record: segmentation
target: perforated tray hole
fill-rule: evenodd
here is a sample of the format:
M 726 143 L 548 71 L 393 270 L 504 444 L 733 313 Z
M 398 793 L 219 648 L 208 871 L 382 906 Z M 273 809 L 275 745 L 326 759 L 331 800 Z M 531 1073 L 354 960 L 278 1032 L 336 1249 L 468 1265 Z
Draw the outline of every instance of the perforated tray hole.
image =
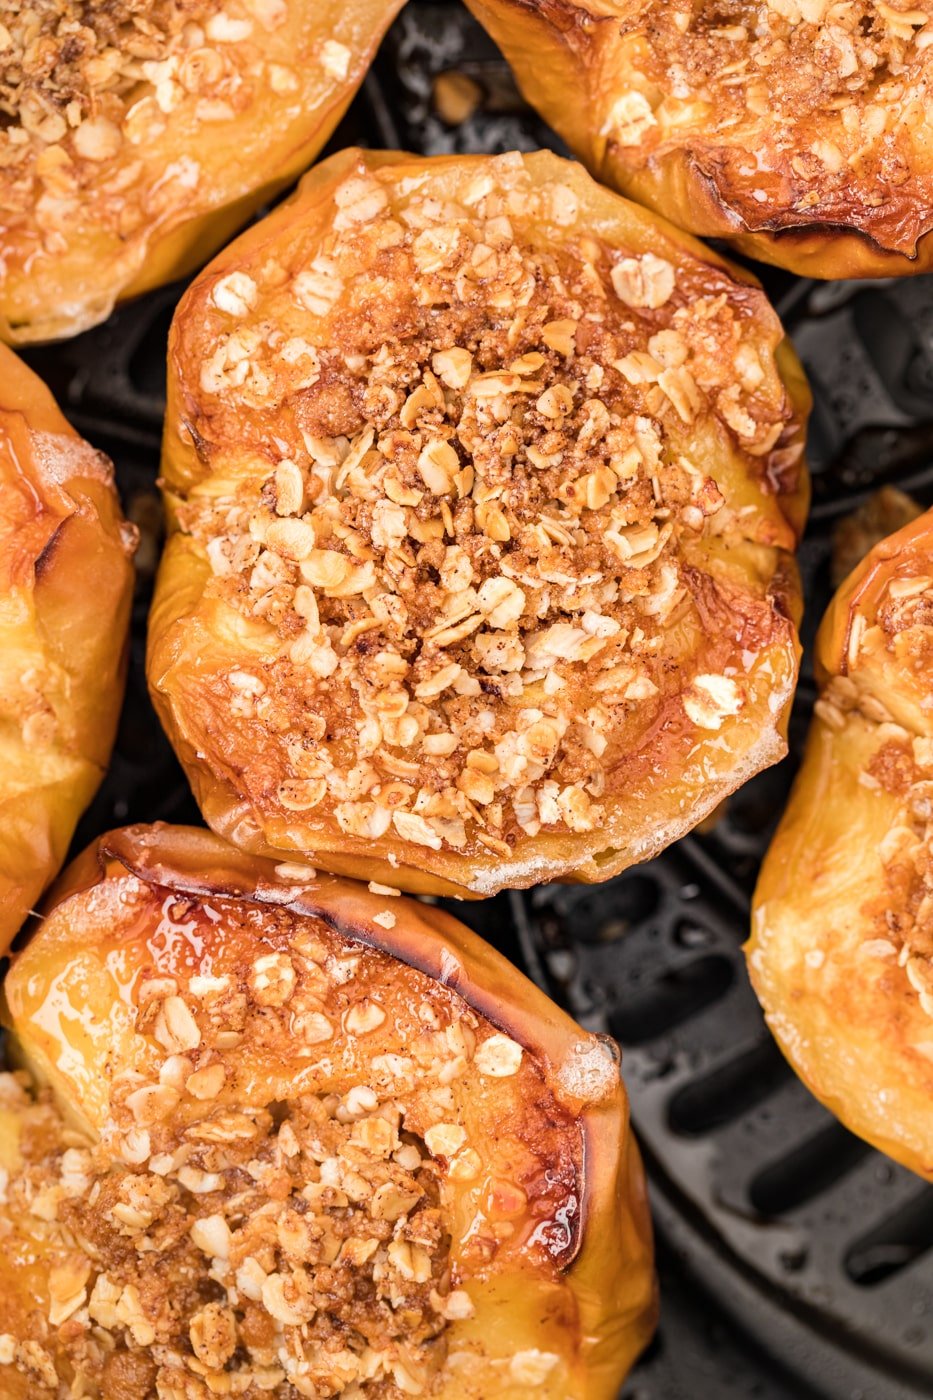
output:
M 902 1270 L 933 1248 L 933 1189 L 927 1187 L 877 1226 L 852 1244 L 845 1254 L 844 1267 L 854 1283 L 864 1287 L 876 1286 Z
M 886 396 L 881 388 L 875 367 L 861 342 L 856 337 L 849 337 L 841 347 L 835 346 L 835 355 L 821 375 L 819 369 L 811 372 L 827 405 L 839 424 L 865 422 L 867 415 L 883 412 L 886 405 Z
M 830 1188 L 859 1164 L 872 1150 L 835 1121 L 825 1127 L 788 1153 L 759 1171 L 749 1184 L 749 1199 L 755 1210 L 766 1216 L 779 1216 L 798 1208 Z
M 610 1016 L 610 1031 L 624 1045 L 638 1045 L 657 1038 L 687 1021 L 722 998 L 735 981 L 735 968 L 729 958 L 721 954 L 709 954 L 663 974 L 639 994 L 633 993 L 624 1006 L 615 1007 Z
M 659 906 L 661 895 L 657 882 L 646 873 L 635 873 L 624 876 L 612 890 L 615 897 L 610 906 L 604 891 L 597 891 L 591 896 L 584 896 L 573 906 L 572 914 L 574 938 L 590 945 L 616 942 L 635 927 L 642 926 L 653 918 Z
M 905 372 L 905 384 L 909 392 L 925 398 L 933 409 L 933 361 L 924 347 L 917 350 L 908 365 Z
M 689 919 L 682 919 L 676 924 L 673 934 L 673 940 L 676 946 L 693 950 L 712 947 L 717 942 L 716 934 L 707 926 Z
M 696 1078 L 673 1094 L 668 1106 L 668 1122 L 673 1131 L 686 1136 L 701 1136 L 736 1120 L 758 1105 L 792 1077 L 792 1071 L 774 1041 L 770 1036 Z

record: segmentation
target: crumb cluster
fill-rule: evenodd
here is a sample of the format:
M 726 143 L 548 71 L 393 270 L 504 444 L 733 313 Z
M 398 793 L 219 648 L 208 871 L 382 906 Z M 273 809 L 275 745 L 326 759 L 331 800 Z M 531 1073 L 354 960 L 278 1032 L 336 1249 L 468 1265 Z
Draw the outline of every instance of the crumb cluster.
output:
M 930 166 L 923 153 L 931 140 L 926 118 L 933 12 L 930 0 L 898 5 L 881 0 L 728 0 L 724 3 L 679 1 L 620 6 L 620 54 L 624 54 L 626 87 L 608 108 L 605 135 L 636 162 L 677 146 L 695 144 L 698 158 L 730 200 L 734 195 L 752 228 L 785 210 L 803 220 L 870 224 L 891 238 L 915 240 L 928 213 L 931 194 Z M 910 228 L 898 230 L 898 218 Z
M 144 222 L 162 217 L 172 200 L 196 190 L 201 177 L 194 134 L 233 123 L 269 93 L 284 98 L 301 93 L 304 67 L 317 69 L 324 87 L 346 80 L 353 56 L 345 45 L 325 36 L 302 52 L 283 53 L 277 37 L 290 18 L 287 0 L 37 0 L 0 0 L 0 180 L 5 221 L 33 220 L 45 237 L 46 251 L 57 252 L 56 237 L 66 234 L 94 190 L 99 216 L 125 238 Z M 171 124 L 188 137 L 180 151 L 170 151 L 154 173 L 149 164 L 152 151 Z
M 46 1094 L 32 1101 L 21 1075 L 0 1075 L 0 1111 L 16 1117 L 23 1162 L 0 1180 L 0 1249 L 21 1268 L 34 1256 L 48 1285 L 48 1305 L 18 1313 L 26 1275 L 0 1267 L 0 1390 L 5 1366 L 28 1377 L 37 1396 L 59 1396 L 62 1378 L 83 1376 L 82 1396 L 111 1400 L 203 1400 L 220 1394 L 280 1400 L 428 1395 L 447 1360 L 449 1324 L 471 1318 L 470 1273 L 506 1265 L 512 1250 L 521 1250 L 523 1267 L 555 1272 L 575 1251 L 582 1149 L 579 1130 L 551 1096 L 534 1059 L 446 988 L 388 956 L 337 935 L 319 920 L 217 899 L 205 905 L 126 880 L 121 898 L 153 923 L 151 966 L 132 981 L 135 1057 L 113 1077 L 109 1118 L 95 1142 L 64 1122 Z M 513 1382 L 525 1373 L 543 1377 L 557 1357 L 527 1352 L 502 1362 Z M 217 944 L 221 927 L 224 945 L 195 972 L 178 949 Z M 390 895 L 383 923 L 395 922 Z
M 744 477 L 751 498 L 793 487 L 801 451 L 795 418 L 762 331 L 760 295 L 711 265 L 611 246 L 578 227 L 579 196 L 558 181 L 536 189 L 517 155 L 465 169 L 455 189 L 428 174 L 394 190 L 391 170 L 353 173 L 336 191 L 331 225 L 215 279 L 196 326 L 185 331 L 185 391 L 198 403 L 191 424 L 209 476 L 178 505 L 180 526 L 203 549 L 212 573 L 204 595 L 266 630 L 266 661 L 246 652 L 222 677 L 201 677 L 211 718 L 237 734 L 237 773 L 255 804 L 297 823 L 333 822 L 349 836 L 508 856 L 515 841 L 547 829 L 583 833 L 601 829 L 615 770 L 633 735 L 673 705 L 676 723 L 714 732 L 744 709 L 746 679 L 734 660 L 738 632 L 749 660 L 785 625 L 766 590 L 711 575 L 706 541 L 748 537 L 756 507 L 727 500 L 716 478 Z

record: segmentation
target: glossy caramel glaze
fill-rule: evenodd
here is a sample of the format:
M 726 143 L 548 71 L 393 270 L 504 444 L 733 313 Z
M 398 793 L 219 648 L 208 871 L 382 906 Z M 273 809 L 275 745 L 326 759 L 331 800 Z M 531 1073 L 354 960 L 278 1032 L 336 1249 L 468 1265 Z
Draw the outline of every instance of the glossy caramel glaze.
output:
M 207 832 L 156 827 L 113 832 L 71 867 L 6 984 L 16 1054 L 43 1087 L 34 1103 L 20 1078 L 0 1082 L 7 1192 L 0 1210 L 0 1377 L 12 1377 L 13 1395 L 58 1395 L 46 1375 L 67 1379 L 80 1368 L 93 1400 L 148 1396 L 153 1387 L 205 1398 L 230 1378 L 246 1397 L 438 1395 L 610 1399 L 654 1323 L 654 1294 L 644 1189 L 615 1056 L 609 1044 L 580 1030 L 498 954 L 450 918 L 377 887 L 370 889 L 241 855 Z M 137 1388 L 119 1392 L 114 1377 L 138 1376 Z

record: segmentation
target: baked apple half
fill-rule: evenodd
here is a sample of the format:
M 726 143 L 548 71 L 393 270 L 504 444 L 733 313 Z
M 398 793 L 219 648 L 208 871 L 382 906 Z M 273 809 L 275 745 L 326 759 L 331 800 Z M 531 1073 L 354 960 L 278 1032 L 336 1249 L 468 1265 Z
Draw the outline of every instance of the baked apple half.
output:
M 15 961 L 5 989 L 16 1054 L 32 1074 L 0 1078 L 0 1160 L 9 1176 L 0 1213 L 0 1382 L 6 1400 L 56 1396 L 78 1375 L 88 1397 L 359 1397 L 437 1396 L 458 1400 L 614 1400 L 622 1376 L 653 1330 L 655 1295 L 646 1193 L 613 1045 L 580 1029 L 500 955 L 449 916 L 402 897 L 241 854 L 204 830 L 148 827 L 106 835 L 66 872 L 33 939 Z
M 928 512 L 876 546 L 840 588 L 824 620 L 816 644 L 822 688 L 804 760 L 788 806 L 764 864 L 755 897 L 753 935 L 747 949 L 751 978 L 782 1050 L 811 1090 L 853 1131 L 919 1174 L 933 1179 L 933 750 L 933 512 Z
M 819 0 L 653 0 L 466 0 L 509 58 L 524 94 L 599 178 L 700 236 L 728 239 L 740 251 L 807 276 L 838 278 L 901 275 L 933 268 L 931 128 L 926 94 L 932 75 L 933 7 L 857 0 L 842 5 Z
M 110 462 L 80 438 L 62 416 L 44 384 L 8 349 L 0 344 L 0 956 L 4 952 L 43 889 L 60 868 L 78 819 L 99 785 L 110 756 L 123 690 L 136 532 L 121 516 Z
M 0 339 L 23 343 L 74 334 L 106 318 L 115 302 L 186 274 L 222 245 L 263 201 L 302 171 L 324 145 L 359 85 L 383 34 L 404 0 L 155 0 L 151 4 L 131 0 L 26 0 L 4 7 L 0 25 Z
M 581 168 L 548 154 L 433 159 L 347 151 L 311 171 L 296 197 L 226 250 L 184 295 L 171 330 L 163 470 L 171 528 L 150 622 L 148 672 L 155 703 L 211 827 L 241 847 L 425 892 L 479 895 L 549 879 L 600 880 L 654 853 L 695 824 L 739 783 L 783 754 L 785 713 L 796 682 L 798 586 L 793 556 L 808 487 L 801 451 L 809 394 L 780 325 L 757 284 L 669 226 L 594 184 Z

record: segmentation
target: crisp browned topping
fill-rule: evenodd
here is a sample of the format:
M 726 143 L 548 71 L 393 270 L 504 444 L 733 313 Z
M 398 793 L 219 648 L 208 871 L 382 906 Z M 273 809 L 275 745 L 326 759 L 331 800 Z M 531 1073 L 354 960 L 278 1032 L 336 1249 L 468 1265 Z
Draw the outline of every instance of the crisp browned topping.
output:
M 885 597 L 879 610 L 877 620 L 884 634 L 887 649 L 898 659 L 904 661 L 912 670 L 930 659 L 933 652 L 933 574 L 912 572 L 897 577 L 888 584 Z
M 160 127 L 184 95 L 210 86 L 215 101 L 224 77 L 229 88 L 236 74 L 220 49 L 208 47 L 205 25 L 216 26 L 220 5 L 214 0 L 159 0 L 155 2 L 84 3 L 80 0 L 4 0 L 0 7 L 0 111 L 5 117 L 0 131 L 0 167 L 26 191 L 38 180 L 52 196 L 78 188 L 80 164 L 106 162 Z M 253 25 L 243 19 L 240 30 L 248 31 Z
M 929 145 L 927 85 L 933 13 L 930 0 L 910 4 L 868 0 L 677 0 L 673 3 L 627 3 L 617 0 L 625 83 L 605 114 L 604 135 L 637 164 L 672 147 L 695 145 L 699 157 L 728 198 L 733 194 L 752 227 L 770 223 L 781 210 L 780 222 L 866 223 L 908 248 L 928 221 L 933 175 L 925 153 Z
M 0 36 L 0 108 L 10 122 L 47 140 L 64 138 L 69 126 L 75 129 L 95 112 L 98 105 L 116 98 L 124 108 L 127 96 L 145 76 L 142 64 L 163 60 L 179 40 L 186 26 L 201 22 L 216 7 L 198 0 L 134 0 L 99 3 L 70 0 L 32 0 L 28 5 L 4 0 Z
M 901 804 L 900 816 L 881 842 L 880 852 L 887 880 L 882 909 L 872 920 L 872 936 L 863 946 L 866 955 L 898 963 L 903 969 L 925 1012 L 933 1017 L 933 738 L 895 736 L 883 741 L 862 778 L 868 786 L 876 786 L 899 797 Z
M 195 149 L 165 163 L 154 186 L 144 175 L 145 158 L 171 122 L 187 133 L 235 120 L 266 94 L 298 94 L 302 78 L 288 58 L 319 70 L 323 87 L 347 79 L 351 50 L 334 39 L 321 39 L 310 53 L 279 53 L 274 40 L 288 16 L 287 0 L 43 0 L 0 0 L 0 163 L 3 215 L 32 213 L 43 230 L 66 229 L 88 185 L 98 188 L 102 216 L 113 221 L 123 237 L 147 216 L 150 220 L 164 213 L 168 190 L 194 190 L 201 178 Z
M 22 1164 L 0 1183 L 0 1235 L 50 1264 L 48 1309 L 35 1313 L 30 1334 L 3 1328 L 18 1287 L 0 1288 L 0 1389 L 5 1364 L 29 1374 L 56 1397 L 55 1377 L 78 1372 L 93 1400 L 207 1400 L 208 1396 L 348 1397 L 429 1395 L 447 1354 L 447 1323 L 471 1316 L 470 1278 L 521 1250 L 526 1266 L 554 1276 L 575 1249 L 582 1146 L 579 1130 L 553 1099 L 533 1058 L 444 987 L 384 954 L 341 937 L 317 920 L 217 899 L 203 905 L 126 879 L 120 897 L 125 907 L 156 912 L 151 964 L 124 987 L 135 1020 L 134 1065 L 113 1080 L 110 1118 L 95 1144 L 66 1129 L 45 1097 L 34 1106 L 14 1076 L 0 1077 L 0 1111 L 13 1112 L 23 1129 Z M 548 1356 L 528 1353 L 522 1364 L 546 1366 Z
M 701 731 L 715 731 L 745 704 L 744 676 L 735 662 L 735 615 L 751 656 L 779 625 L 770 599 L 711 579 L 701 546 L 710 536 L 744 536 L 749 505 L 737 510 L 708 471 L 711 455 L 765 490 L 772 466 L 793 474 L 800 446 L 784 447 L 793 419 L 771 356 L 754 344 L 758 297 L 716 268 L 608 246 L 577 228 L 578 196 L 556 181 L 536 191 L 520 157 L 502 157 L 480 172 L 467 166 L 454 193 L 429 173 L 393 190 L 392 172 L 352 174 L 336 192 L 332 230 L 321 240 L 296 235 L 277 257 L 216 279 L 204 317 L 187 332 L 204 412 L 195 425 L 214 474 L 181 505 L 181 525 L 204 547 L 214 575 L 206 594 L 268 629 L 264 662 L 253 652 L 212 685 L 209 704 L 250 735 L 237 745 L 250 798 L 296 823 L 334 822 L 353 837 L 394 836 L 423 847 L 508 855 L 515 840 L 550 829 L 598 831 L 607 787 L 629 740 L 632 715 L 647 725 L 668 703 Z M 704 665 L 689 654 L 702 637 Z

